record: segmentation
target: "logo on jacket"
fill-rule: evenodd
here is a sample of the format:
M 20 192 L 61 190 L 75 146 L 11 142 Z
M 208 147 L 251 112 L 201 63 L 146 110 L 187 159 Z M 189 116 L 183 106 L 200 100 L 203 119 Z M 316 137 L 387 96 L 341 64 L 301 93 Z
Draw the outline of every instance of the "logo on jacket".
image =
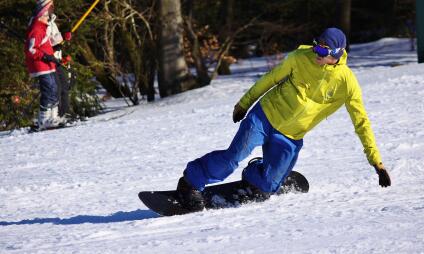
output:
M 325 95 L 324 100 L 327 101 L 331 99 L 332 99 L 332 98 L 334 95 L 334 90 L 331 90 L 327 91 Z

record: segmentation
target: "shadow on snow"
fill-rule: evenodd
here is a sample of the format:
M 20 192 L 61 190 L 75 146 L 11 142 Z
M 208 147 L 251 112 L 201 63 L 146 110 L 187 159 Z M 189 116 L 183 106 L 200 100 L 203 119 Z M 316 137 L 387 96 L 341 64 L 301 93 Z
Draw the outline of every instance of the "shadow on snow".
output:
M 157 214 L 149 210 L 137 210 L 129 212 L 123 212 L 121 211 L 110 215 L 102 216 L 80 215 L 74 217 L 62 219 L 60 218 L 40 218 L 30 219 L 14 222 L 0 221 L 0 226 L 18 225 L 22 225 L 43 224 L 50 223 L 58 225 L 69 225 L 89 223 L 94 224 L 111 223 L 132 221 L 141 220 L 160 217 Z

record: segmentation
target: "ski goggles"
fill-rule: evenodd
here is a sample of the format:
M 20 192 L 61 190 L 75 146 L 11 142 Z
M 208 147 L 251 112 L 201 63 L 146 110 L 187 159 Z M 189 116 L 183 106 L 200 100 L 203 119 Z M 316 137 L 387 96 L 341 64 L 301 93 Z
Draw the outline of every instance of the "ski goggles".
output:
M 330 55 L 335 57 L 340 50 L 343 48 L 331 49 L 327 46 L 320 44 L 314 39 L 313 42 L 313 47 L 312 49 L 314 53 L 321 57 L 326 57 Z M 336 58 L 338 58 L 337 56 Z

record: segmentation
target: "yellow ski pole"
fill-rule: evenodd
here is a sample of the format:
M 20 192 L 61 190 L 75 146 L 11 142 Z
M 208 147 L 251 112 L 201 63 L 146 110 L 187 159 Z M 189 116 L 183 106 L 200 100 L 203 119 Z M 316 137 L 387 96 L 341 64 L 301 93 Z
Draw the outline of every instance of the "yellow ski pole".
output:
M 77 30 L 82 23 L 92 10 L 93 10 L 100 0 L 96 0 L 84 14 L 78 21 L 74 26 L 71 31 L 73 33 Z

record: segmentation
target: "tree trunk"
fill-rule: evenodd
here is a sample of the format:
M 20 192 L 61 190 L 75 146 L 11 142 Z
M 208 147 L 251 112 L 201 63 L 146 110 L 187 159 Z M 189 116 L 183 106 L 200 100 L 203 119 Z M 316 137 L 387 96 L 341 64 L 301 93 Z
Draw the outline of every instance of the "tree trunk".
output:
M 139 89 L 141 94 L 146 94 L 146 90 L 142 84 L 146 84 L 143 81 L 145 73 L 142 66 L 143 59 L 142 58 L 142 52 L 143 48 L 141 46 L 137 46 L 137 44 L 132 35 L 130 30 L 127 28 L 126 24 L 122 22 L 120 29 L 122 42 L 123 44 L 130 67 L 129 71 L 133 72 L 135 76 L 133 91 L 133 99 L 138 105 L 138 100 L 137 93 Z
M 195 79 L 190 73 L 186 62 L 184 58 L 183 49 L 183 23 L 181 13 L 181 6 L 179 0 L 159 0 L 159 15 L 160 19 L 159 24 L 159 28 L 158 77 L 159 92 L 161 97 L 164 97 L 191 89 L 196 88 L 197 86 Z
M 139 84 L 140 91 L 141 95 L 147 95 L 147 102 L 151 102 L 155 100 L 155 93 L 154 86 L 155 76 L 157 68 L 156 57 L 155 58 L 156 46 L 153 40 L 145 39 L 148 40 L 144 44 L 141 54 L 141 70 Z
M 422 1 L 416 0 L 416 19 L 417 43 L 417 47 L 418 63 L 423 63 L 424 61 L 424 2 Z
M 339 21 L 340 27 L 344 32 L 347 38 L 348 43 L 349 42 L 351 26 L 351 0 L 338 0 L 340 9 L 339 17 Z M 347 45 L 347 50 L 349 51 L 348 47 Z
M 98 61 L 95 55 L 86 41 L 82 41 L 79 43 L 80 49 L 84 53 L 80 55 L 83 61 L 87 63 L 93 72 L 97 80 L 106 90 L 110 95 L 116 98 L 122 97 L 122 93 L 119 89 L 119 85 L 116 81 L 115 77 L 113 77 L 109 71 Z
M 199 86 L 205 86 L 210 84 L 211 80 L 209 76 L 208 70 L 203 57 L 201 53 L 201 48 L 198 36 L 196 34 L 193 28 L 192 22 L 193 10 L 193 0 L 188 0 L 187 3 L 188 14 L 188 18 L 186 21 L 186 26 L 188 37 L 192 44 L 192 49 L 191 51 L 195 66 L 197 75 L 197 79 Z
M 156 70 L 156 64 L 155 57 L 151 55 L 150 55 L 146 57 L 150 60 L 146 61 L 145 62 L 145 67 L 146 71 L 148 71 L 147 75 L 147 79 L 144 81 L 142 81 L 146 83 L 145 84 L 144 86 L 147 87 L 147 101 L 150 102 L 154 101 L 155 99 L 155 94 L 154 85 Z
M 220 9 L 218 13 L 217 19 L 220 24 L 222 28 L 219 35 L 221 40 L 223 41 L 232 34 L 234 26 L 233 24 L 234 22 L 234 4 L 235 4 L 234 0 L 223 0 L 220 6 Z
M 223 13 L 223 20 L 225 20 L 225 24 L 223 24 L 223 32 L 221 36 L 221 41 L 225 41 L 228 38 L 232 36 L 233 29 L 234 11 L 234 0 L 224 0 L 222 4 L 222 8 L 221 13 Z M 224 58 L 219 66 L 218 70 L 218 74 L 221 75 L 231 75 L 231 71 L 230 68 L 231 62 L 226 59 L 224 55 Z

